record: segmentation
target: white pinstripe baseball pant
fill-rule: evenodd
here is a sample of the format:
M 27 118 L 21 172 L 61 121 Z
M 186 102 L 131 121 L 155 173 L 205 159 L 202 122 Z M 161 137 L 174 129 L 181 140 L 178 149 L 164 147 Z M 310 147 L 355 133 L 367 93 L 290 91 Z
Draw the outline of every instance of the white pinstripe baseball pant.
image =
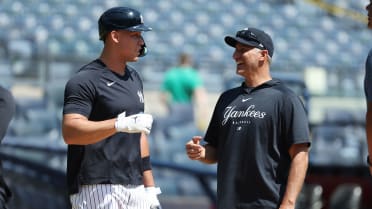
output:
M 76 194 L 70 195 L 70 200 L 72 205 L 72 209 L 151 209 L 151 203 L 148 198 L 146 194 L 145 189 L 143 185 L 139 186 L 126 186 L 114 184 L 97 184 L 93 185 L 84 185 L 80 187 L 80 192 Z

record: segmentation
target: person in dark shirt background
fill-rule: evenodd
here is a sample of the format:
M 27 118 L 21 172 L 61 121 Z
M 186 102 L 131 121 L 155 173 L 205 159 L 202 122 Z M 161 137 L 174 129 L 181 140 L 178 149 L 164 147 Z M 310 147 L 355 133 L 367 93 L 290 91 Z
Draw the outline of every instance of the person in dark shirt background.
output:
M 9 124 L 11 121 L 15 112 L 16 108 L 15 101 L 13 96 L 10 91 L 0 86 L 0 140 L 2 141 L 4 137 L 6 134 Z M 3 173 L 1 163 L 0 161 L 0 209 L 6 209 L 7 207 L 7 203 L 9 200 L 11 196 L 11 192 L 5 181 L 3 177 Z

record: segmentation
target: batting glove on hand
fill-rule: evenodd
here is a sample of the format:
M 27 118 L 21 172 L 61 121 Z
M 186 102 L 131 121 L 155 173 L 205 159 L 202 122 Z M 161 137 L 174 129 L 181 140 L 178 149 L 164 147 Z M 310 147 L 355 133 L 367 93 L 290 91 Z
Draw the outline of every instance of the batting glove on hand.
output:
M 161 191 L 159 187 L 145 187 L 145 191 L 148 197 L 148 200 L 150 204 L 150 209 L 161 209 L 161 206 L 159 201 L 157 197 L 158 194 L 161 194 Z
M 122 112 L 124 113 L 119 114 L 117 118 L 115 123 L 115 127 L 118 132 L 136 133 L 140 133 L 143 132 L 147 134 L 149 134 L 151 130 L 153 119 L 152 115 L 143 113 L 132 115 L 126 117 L 126 112 Z

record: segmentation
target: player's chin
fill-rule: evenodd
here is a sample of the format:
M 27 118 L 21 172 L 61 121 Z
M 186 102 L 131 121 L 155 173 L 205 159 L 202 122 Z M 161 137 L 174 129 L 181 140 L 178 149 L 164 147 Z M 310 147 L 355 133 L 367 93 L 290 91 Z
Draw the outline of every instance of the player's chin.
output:
M 139 52 L 135 54 L 134 57 L 135 61 L 137 61 L 140 57 L 140 52 Z
M 139 60 L 139 56 L 135 56 L 134 58 L 133 56 L 131 60 L 130 58 L 130 62 L 137 62 Z
M 245 69 L 243 68 L 241 68 L 237 67 L 236 70 L 236 74 L 241 75 L 243 75 L 245 73 Z

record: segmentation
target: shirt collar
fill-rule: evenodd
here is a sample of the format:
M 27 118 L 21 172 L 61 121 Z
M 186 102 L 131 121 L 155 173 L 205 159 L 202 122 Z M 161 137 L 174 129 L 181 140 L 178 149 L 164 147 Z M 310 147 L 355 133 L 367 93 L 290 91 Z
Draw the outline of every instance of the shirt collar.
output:
M 270 80 L 261 84 L 261 85 L 254 87 L 250 87 L 246 85 L 244 81 L 242 82 L 241 86 L 242 90 L 249 94 L 250 93 L 256 90 L 263 88 L 271 87 L 276 85 L 280 83 L 281 82 L 277 79 L 274 79 Z

